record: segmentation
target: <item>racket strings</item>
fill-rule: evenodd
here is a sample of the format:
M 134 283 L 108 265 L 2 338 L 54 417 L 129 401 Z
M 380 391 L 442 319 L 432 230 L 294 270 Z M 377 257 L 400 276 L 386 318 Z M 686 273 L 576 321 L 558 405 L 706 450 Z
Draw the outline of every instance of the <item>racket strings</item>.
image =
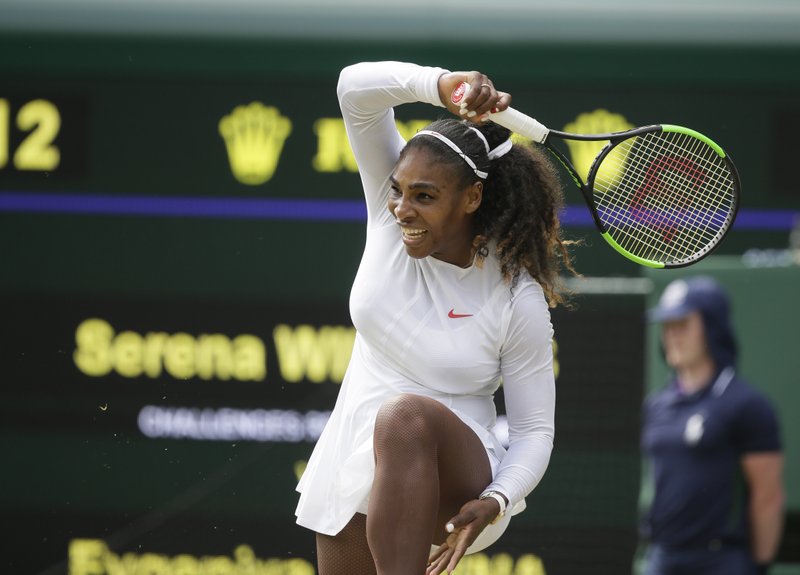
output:
M 663 190 L 656 189 L 654 193 L 649 194 L 650 206 L 644 205 L 643 197 L 634 197 L 633 206 L 639 219 L 655 227 L 667 229 L 674 227 L 674 214 L 665 211 L 666 206 L 674 204 L 675 198 L 670 198 L 663 194 Z M 696 180 L 703 178 L 702 173 L 693 168 L 700 176 L 685 175 L 688 170 L 661 169 L 657 175 L 661 181 L 666 181 L 660 186 L 676 189 L 687 184 L 686 180 L 697 184 Z M 690 209 L 687 213 L 690 219 L 690 223 L 697 223 L 697 221 L 691 222 L 700 212 Z M 635 186 L 641 196 L 642 184 L 647 182 L 636 181 Z M 646 158 L 651 161 L 663 164 L 664 160 L 657 160 L 653 158 L 651 152 Z M 652 164 L 647 173 L 639 170 L 639 174 L 645 173 L 647 178 L 652 178 Z M 654 214 L 661 214 L 662 217 L 657 221 Z M 620 194 L 616 194 L 615 200 L 618 205 Z M 654 211 L 648 208 L 657 208 Z M 666 204 L 669 200 L 672 204 Z M 707 209 L 709 206 L 701 206 Z M 629 194 L 624 195 L 626 199 Z
M 731 213 L 733 207 L 732 203 L 725 209 L 721 209 L 724 199 L 733 197 L 732 190 L 731 195 L 721 194 L 706 194 L 698 196 L 698 209 L 691 211 L 690 216 L 685 222 L 701 232 L 688 237 L 695 240 L 687 246 L 690 254 L 701 249 L 703 245 L 714 240 L 725 227 L 726 217 L 719 217 L 723 214 Z M 728 175 L 727 165 L 712 149 L 699 140 L 682 135 L 682 140 L 689 140 L 679 144 L 687 144 L 687 149 L 691 149 L 693 153 L 697 150 L 702 149 L 708 164 L 718 169 L 720 160 L 725 171 L 717 169 L 709 170 L 710 184 L 716 191 L 725 185 L 724 176 Z M 731 189 L 733 184 L 731 180 Z M 714 162 L 715 158 L 718 162 Z
M 696 150 L 687 147 L 683 141 L 683 150 L 688 153 L 681 156 L 654 156 L 652 148 L 642 157 L 649 162 L 644 181 L 637 186 L 637 192 L 631 204 L 634 216 L 648 226 L 638 228 L 638 233 L 628 237 L 624 247 L 630 248 L 632 240 L 640 242 L 649 242 L 650 247 L 656 249 L 645 255 L 650 257 L 677 257 L 681 253 L 694 253 L 704 234 L 694 234 L 695 241 L 688 244 L 685 240 L 691 236 L 675 234 L 680 224 L 699 226 L 698 214 L 708 213 L 709 206 L 700 201 L 699 205 L 691 206 L 686 195 L 680 196 L 673 193 L 682 188 L 702 185 L 706 177 L 704 173 L 694 162 L 698 160 Z M 655 235 L 645 230 L 655 230 L 664 242 L 651 245 Z M 671 254 L 658 249 L 663 247 L 668 242 L 673 249 Z M 677 219 L 682 210 L 684 218 L 681 222 Z M 695 200 L 703 200 L 704 196 L 695 196 Z M 674 146 L 668 146 L 670 152 L 674 152 Z
M 675 132 L 654 132 L 627 139 L 611 150 L 594 170 L 594 199 L 599 217 L 607 227 L 608 234 L 624 249 L 635 256 L 664 263 L 679 263 L 697 259 L 713 247 L 729 226 L 735 207 L 735 182 L 728 164 L 708 144 L 692 136 Z
M 702 250 L 704 245 L 712 245 L 724 225 L 724 218 L 719 222 L 720 209 L 721 204 L 719 200 L 726 196 L 722 195 L 697 194 L 694 198 L 694 205 L 684 208 L 673 223 L 674 226 L 686 226 L 687 231 L 694 232 L 677 237 L 680 241 L 674 243 L 676 251 L 672 254 L 675 258 L 680 254 L 690 255 Z M 719 186 L 719 177 L 709 177 L 710 182 L 695 182 L 702 185 Z M 692 138 L 687 143 L 699 148 L 702 142 Z M 694 176 L 687 177 L 687 182 L 674 182 L 675 186 L 685 183 L 692 185 Z M 706 170 L 706 174 L 713 176 L 718 172 L 715 170 Z M 708 155 L 706 159 L 711 160 L 712 149 L 706 148 Z
M 635 202 L 634 215 L 640 226 L 633 228 L 620 228 L 619 241 L 624 248 L 632 252 L 638 250 L 638 255 L 647 259 L 658 260 L 673 258 L 680 258 L 681 254 L 696 251 L 696 245 L 688 245 L 685 240 L 688 236 L 676 234 L 679 222 L 675 222 L 675 218 L 664 211 L 666 207 L 657 202 L 647 206 L 641 204 L 641 199 Z M 642 246 L 648 247 L 648 251 L 642 251 Z M 694 239 L 700 239 L 697 234 Z M 687 225 L 694 225 L 691 221 Z M 664 249 L 668 247 L 672 249 Z

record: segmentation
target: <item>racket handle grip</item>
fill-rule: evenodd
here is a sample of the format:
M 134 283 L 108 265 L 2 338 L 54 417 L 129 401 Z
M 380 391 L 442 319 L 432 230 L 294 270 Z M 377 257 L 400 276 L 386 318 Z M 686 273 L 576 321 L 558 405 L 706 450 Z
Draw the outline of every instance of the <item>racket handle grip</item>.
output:
M 550 130 L 542 124 L 533 118 L 513 108 L 509 108 L 501 112 L 497 112 L 489 115 L 490 120 L 516 133 L 531 139 L 537 143 L 541 144 L 545 141 Z M 455 89 L 451 95 L 451 101 L 455 104 L 459 104 L 468 93 L 470 86 L 466 82 L 462 82 Z
M 550 130 L 542 124 L 533 118 L 513 108 L 509 108 L 503 111 L 488 115 L 490 120 L 516 133 L 531 139 L 535 142 L 541 144 L 546 140 Z

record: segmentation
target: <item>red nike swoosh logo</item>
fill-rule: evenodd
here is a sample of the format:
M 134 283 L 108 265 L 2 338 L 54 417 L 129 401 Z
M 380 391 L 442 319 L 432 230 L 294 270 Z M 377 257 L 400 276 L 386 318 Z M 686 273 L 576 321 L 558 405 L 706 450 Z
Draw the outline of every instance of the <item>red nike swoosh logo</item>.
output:
M 456 319 L 461 318 L 470 317 L 474 315 L 472 314 L 458 314 L 454 313 L 454 308 L 449 311 L 448 316 L 450 318 Z

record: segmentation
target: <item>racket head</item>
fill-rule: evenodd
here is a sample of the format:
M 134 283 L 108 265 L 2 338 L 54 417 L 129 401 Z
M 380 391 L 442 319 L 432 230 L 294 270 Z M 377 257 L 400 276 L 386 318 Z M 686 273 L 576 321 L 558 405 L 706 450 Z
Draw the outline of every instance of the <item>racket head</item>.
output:
M 685 127 L 666 124 L 637 129 L 625 134 L 617 134 L 595 159 L 586 178 L 596 221 L 602 223 L 601 234 L 618 252 L 639 264 L 655 268 L 671 268 L 689 266 L 710 254 L 732 227 L 738 210 L 741 185 L 734 163 L 721 147 L 704 135 Z

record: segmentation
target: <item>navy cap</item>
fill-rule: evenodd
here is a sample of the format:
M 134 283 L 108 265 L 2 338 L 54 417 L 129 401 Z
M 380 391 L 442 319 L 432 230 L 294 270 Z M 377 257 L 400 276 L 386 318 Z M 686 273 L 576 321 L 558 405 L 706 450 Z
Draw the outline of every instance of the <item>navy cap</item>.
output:
M 651 320 L 659 322 L 681 319 L 696 311 L 704 312 L 719 320 L 727 320 L 730 308 L 728 295 L 714 279 L 706 276 L 700 276 L 675 280 L 666 287 L 659 300 L 657 307 L 650 310 L 648 315 Z
M 705 276 L 694 277 L 674 280 L 666 287 L 660 298 L 657 306 L 648 312 L 648 316 L 651 321 L 660 322 L 681 319 L 694 312 L 700 312 L 704 323 L 709 350 L 719 368 L 734 364 L 737 354 L 736 338 L 731 324 L 730 311 L 730 299 L 727 293 L 713 278 Z

